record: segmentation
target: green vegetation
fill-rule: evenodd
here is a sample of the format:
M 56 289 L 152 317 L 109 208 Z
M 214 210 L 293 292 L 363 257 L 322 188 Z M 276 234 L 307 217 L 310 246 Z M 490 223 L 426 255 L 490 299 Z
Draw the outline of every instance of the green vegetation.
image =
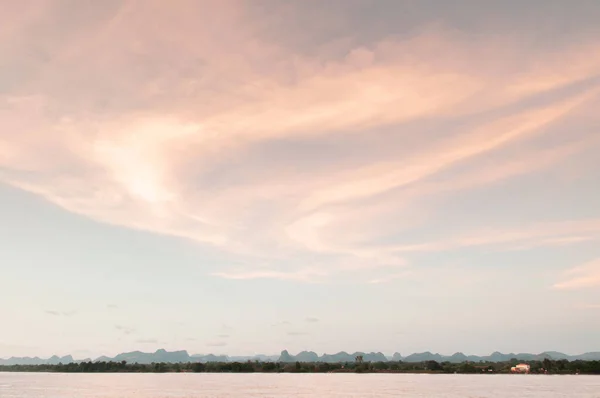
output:
M 531 374 L 595 374 L 600 375 L 600 361 L 582 361 L 552 360 L 546 359 L 542 361 L 519 361 L 515 359 L 507 362 L 469 362 L 457 363 L 429 361 L 417 363 L 410 363 L 398 361 L 386 362 L 363 362 L 358 360 L 354 362 L 343 363 L 303 362 L 288 363 L 260 362 L 254 361 L 242 362 L 176 363 L 129 364 L 125 361 L 119 362 L 87 362 L 51 365 L 22 365 L 0 366 L 0 372 L 43 372 L 76 373 L 175 373 L 181 372 L 202 373 L 251 373 L 255 372 L 266 373 L 328 373 L 333 372 L 340 373 L 344 372 L 353 373 L 394 373 L 487 374 L 510 373 L 510 368 L 518 363 L 528 363 L 531 367 Z

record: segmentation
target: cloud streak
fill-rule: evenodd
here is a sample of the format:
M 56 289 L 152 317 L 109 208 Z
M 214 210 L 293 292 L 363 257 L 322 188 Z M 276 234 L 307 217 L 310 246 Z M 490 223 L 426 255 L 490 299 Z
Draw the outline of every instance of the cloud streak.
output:
M 311 282 L 317 282 L 319 277 L 325 276 L 328 274 L 319 271 L 308 269 L 301 269 L 301 270 L 294 272 L 267 271 L 245 272 L 244 271 L 238 272 L 217 272 L 211 275 L 219 277 L 226 279 L 239 280 L 268 279 L 273 279 L 290 281 Z
M 158 340 L 154 339 L 139 339 L 135 342 L 142 344 L 158 344 Z
M 600 286 L 600 259 L 596 259 L 586 263 L 572 268 L 566 271 L 564 275 L 564 279 L 554 285 L 554 289 L 565 290 L 574 290 L 595 288 Z
M 121 325 L 117 325 L 119 324 L 115 325 L 115 329 L 119 331 L 125 335 L 130 335 L 135 333 L 136 331 L 136 329 L 134 328 Z
M 501 250 L 521 250 L 538 247 L 547 247 L 569 245 L 585 242 L 600 240 L 600 219 L 577 220 L 524 225 L 517 229 L 485 229 L 477 231 L 473 235 L 458 236 L 450 240 L 417 244 L 404 246 L 392 247 L 391 251 L 400 252 L 438 251 L 453 250 L 468 247 L 489 247 Z
M 306 332 L 302 332 L 292 331 L 291 332 L 287 332 L 287 335 L 289 336 L 296 337 L 307 336 L 310 334 Z
M 60 316 L 69 317 L 77 314 L 77 310 L 65 311 L 45 310 L 45 313 L 50 315 L 59 317 Z

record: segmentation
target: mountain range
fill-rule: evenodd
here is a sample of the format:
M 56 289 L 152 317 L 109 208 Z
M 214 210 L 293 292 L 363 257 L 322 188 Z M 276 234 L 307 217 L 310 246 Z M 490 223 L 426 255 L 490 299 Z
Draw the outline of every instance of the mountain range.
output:
M 44 364 L 55 365 L 60 363 L 67 364 L 65 363 L 80 362 L 73 359 L 72 355 L 68 355 L 63 357 L 53 356 L 49 358 L 44 359 L 37 357 L 13 357 L 6 359 L 0 359 L 0 365 L 40 365 Z
M 383 353 L 370 353 L 356 352 L 351 354 L 344 352 L 340 352 L 336 354 L 325 354 L 321 356 L 311 351 L 303 351 L 294 356 L 290 355 L 287 350 L 283 350 L 277 362 L 287 363 L 294 362 L 322 362 L 331 363 L 350 362 L 354 362 L 357 356 L 362 356 L 364 362 L 385 362 L 389 360 Z
M 93 361 L 95 362 L 108 361 L 146 364 L 163 362 L 167 363 L 208 362 L 241 362 L 252 361 L 289 363 L 294 362 L 323 362 L 330 363 L 353 362 L 357 356 L 362 356 L 365 362 L 393 361 L 416 362 L 430 361 L 459 363 L 467 361 L 476 362 L 482 361 L 493 362 L 503 362 L 515 359 L 526 361 L 547 359 L 558 360 L 566 359 L 570 361 L 579 360 L 600 360 L 600 352 L 589 352 L 578 355 L 570 355 L 553 351 L 544 352 L 539 354 L 521 353 L 505 353 L 495 352 L 487 356 L 466 355 L 459 352 L 449 356 L 429 352 L 415 353 L 404 357 L 399 353 L 395 353 L 390 357 L 386 357 L 382 352 L 372 353 L 355 352 L 355 353 L 340 352 L 336 354 L 325 354 L 320 356 L 312 351 L 304 351 L 292 356 L 286 349 L 279 355 L 230 356 L 224 355 L 202 354 L 189 355 L 188 351 L 170 351 L 160 349 L 153 353 L 146 353 L 139 351 L 118 354 L 114 357 L 101 356 Z M 89 362 L 91 359 L 76 360 L 70 355 L 62 357 L 54 356 L 44 359 L 37 357 L 13 357 L 6 359 L 0 359 L 0 365 L 38 365 L 49 364 Z
M 561 360 L 565 359 L 570 361 L 579 360 L 600 360 L 600 352 L 590 352 L 578 355 L 569 355 L 554 351 L 549 351 L 538 354 L 522 353 L 510 353 L 506 354 L 498 352 L 495 352 L 490 355 L 486 356 L 466 355 L 460 352 L 458 352 L 450 356 L 446 356 L 429 352 L 419 353 L 412 354 L 406 357 L 401 357 L 399 353 L 394 354 L 394 360 L 400 360 L 404 362 L 420 362 L 432 360 L 439 362 L 461 363 L 466 361 L 473 362 L 504 362 L 516 359 L 525 361 L 542 360 L 546 359 L 557 360 Z

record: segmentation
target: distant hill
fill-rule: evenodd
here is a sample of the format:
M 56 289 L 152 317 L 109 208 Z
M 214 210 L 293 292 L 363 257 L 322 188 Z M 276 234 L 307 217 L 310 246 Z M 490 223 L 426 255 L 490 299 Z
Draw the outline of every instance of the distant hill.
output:
M 542 360 L 546 359 L 559 360 L 565 359 L 570 361 L 579 360 L 600 360 L 600 352 L 591 352 L 572 356 L 562 353 L 553 351 L 538 354 L 522 353 L 511 353 L 507 354 L 495 352 L 488 356 L 484 356 L 466 355 L 462 353 L 456 353 L 450 356 L 446 356 L 429 352 L 412 354 L 404 358 L 395 358 L 395 360 L 400 360 L 404 362 L 421 362 L 433 360 L 439 362 L 461 363 L 466 361 L 475 362 L 485 361 L 486 362 L 505 362 L 514 359 L 525 361 Z
M 302 352 L 294 356 L 290 355 L 288 351 L 284 350 L 277 361 L 284 363 L 299 362 L 320 362 L 331 363 L 350 362 L 354 362 L 357 356 L 362 356 L 364 362 L 384 362 L 389 361 L 383 353 L 371 353 L 357 352 L 350 354 L 346 352 L 340 352 L 336 354 L 325 354 L 321 356 L 313 352 Z
M 72 356 L 70 355 L 63 357 L 53 356 L 47 359 L 43 359 L 38 357 L 13 357 L 6 359 L 0 359 L 0 365 L 41 365 L 45 364 L 54 365 L 61 363 L 66 364 L 75 362 Z
M 574 360 L 588 360 L 586 361 L 593 360 L 600 360 L 600 352 L 590 352 L 579 355 L 568 357 L 565 359 Z
M 413 362 L 436 361 L 441 362 L 443 361 L 443 357 L 441 355 L 437 354 L 433 354 L 430 352 L 425 352 L 423 353 L 414 353 L 402 359 L 403 362 Z
M 198 362 L 202 363 L 215 362 L 245 362 L 249 361 L 290 363 L 297 362 L 320 362 L 331 363 L 354 362 L 357 356 L 362 356 L 364 362 L 385 362 L 390 360 L 407 362 L 412 363 L 429 361 L 459 363 L 467 361 L 474 362 L 486 361 L 491 362 L 505 362 L 514 359 L 525 361 L 549 359 L 556 360 L 600 360 L 600 352 L 589 352 L 578 355 L 569 355 L 554 351 L 543 352 L 539 354 L 521 353 L 505 353 L 495 352 L 487 356 L 466 355 L 460 352 L 447 356 L 432 352 L 415 353 L 404 357 L 399 353 L 394 353 L 391 358 L 387 358 L 383 353 L 377 352 L 366 353 L 362 352 L 348 353 L 343 351 L 335 354 L 325 354 L 321 356 L 312 351 L 303 351 L 293 356 L 285 349 L 279 356 L 275 355 L 233 356 L 206 354 L 189 355 L 187 351 L 176 351 L 170 352 L 163 349 L 159 349 L 153 353 L 146 353 L 139 351 L 123 353 L 111 358 L 106 356 L 99 357 L 93 362 L 109 362 L 107 361 L 147 364 L 163 362 L 168 363 L 177 363 Z M 61 357 L 55 356 L 45 359 L 37 357 L 13 357 L 6 359 L 0 359 L 0 365 L 48 365 L 88 362 L 91 359 L 76 360 L 70 355 Z
M 460 352 L 447 356 L 436 353 L 426 352 L 421 353 L 416 353 L 403 357 L 398 352 L 392 356 L 391 360 L 413 363 L 429 361 L 457 363 L 486 361 L 487 362 L 504 362 L 516 359 L 525 361 L 530 360 L 542 360 L 546 358 L 556 360 L 566 359 L 570 361 L 579 360 L 600 360 L 600 352 L 592 352 L 571 356 L 558 352 L 546 352 L 539 354 L 520 353 L 516 354 L 512 353 L 506 354 L 495 352 L 488 356 L 484 356 L 466 355 Z M 353 362 L 357 356 L 362 356 L 364 362 L 383 362 L 389 360 L 383 353 L 366 353 L 358 352 L 351 354 L 344 352 L 331 355 L 326 354 L 319 356 L 313 352 L 302 352 L 295 356 L 290 355 L 288 351 L 283 351 L 279 358 L 279 362 L 289 363 L 290 362 L 326 362 L 330 363 L 347 362 Z
M 190 361 L 193 362 L 207 363 L 210 362 L 229 362 L 230 358 L 228 356 L 222 355 L 218 356 L 211 354 L 207 354 L 209 355 L 192 355 Z
M 119 354 L 113 358 L 107 357 L 101 357 L 95 360 L 95 362 L 104 361 L 113 361 L 117 362 L 126 361 L 132 363 L 146 364 L 163 362 L 166 363 L 178 363 L 197 362 L 201 363 L 216 362 L 246 362 L 248 361 L 273 362 L 277 360 L 278 356 L 257 355 L 253 356 L 234 356 L 230 357 L 225 355 L 203 354 L 199 354 L 189 355 L 187 351 L 181 351 L 169 352 L 163 349 L 160 349 L 153 353 L 145 353 L 137 351 Z
M 135 363 L 146 364 L 163 362 L 168 363 L 191 362 L 191 358 L 187 351 L 180 351 L 168 352 L 162 348 L 153 353 L 145 353 L 138 351 L 127 353 L 122 353 L 109 360 L 117 362 L 125 361 L 129 363 Z

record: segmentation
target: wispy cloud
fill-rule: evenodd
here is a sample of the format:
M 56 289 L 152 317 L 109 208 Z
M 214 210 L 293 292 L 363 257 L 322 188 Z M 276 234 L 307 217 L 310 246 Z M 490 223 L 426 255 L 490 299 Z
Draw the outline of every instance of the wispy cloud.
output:
M 596 259 L 589 262 L 572 268 L 566 271 L 564 274 L 563 280 L 555 284 L 554 283 L 554 288 L 563 290 L 576 289 L 586 289 L 600 287 L 600 259 Z
M 142 344 L 158 344 L 158 340 L 154 339 L 139 339 L 135 342 Z
M 396 164 L 385 163 L 366 166 L 365 168 L 353 171 L 348 177 L 349 181 L 330 186 L 309 196 L 302 205 L 303 210 L 310 210 L 332 202 L 346 201 L 358 198 L 373 196 L 391 189 L 414 183 L 450 167 L 457 163 L 498 149 L 516 141 L 528 139 L 536 135 L 543 134 L 543 128 L 566 115 L 578 106 L 596 96 L 598 89 L 596 88 L 574 97 L 536 109 L 532 109 L 497 119 L 477 127 L 465 134 L 461 134 L 427 149 L 427 156 L 418 154 L 412 158 L 404 159 Z
M 301 336 L 307 336 L 310 334 L 306 332 L 302 332 L 292 331 L 291 332 L 287 332 L 287 335 L 290 336 L 296 337 Z
M 450 239 L 388 248 L 393 251 L 398 252 L 441 251 L 469 247 L 494 247 L 509 250 L 518 250 L 537 247 L 552 246 L 561 246 L 596 240 L 600 240 L 600 219 L 584 219 L 567 221 L 526 224 L 514 229 L 496 229 L 486 228 L 467 235 L 454 237 Z
M 134 328 L 121 325 L 117 325 L 119 324 L 115 325 L 115 329 L 121 332 L 126 335 L 134 334 L 136 331 L 136 329 Z
M 228 279 L 241 280 L 264 279 L 272 279 L 307 282 L 318 282 L 318 278 L 328 275 L 326 273 L 310 269 L 305 269 L 293 272 L 269 271 L 264 271 L 246 272 L 242 271 L 238 272 L 216 272 L 211 275 Z
M 468 230 L 436 235 L 437 225 L 426 215 L 444 211 L 448 197 L 552 171 L 558 172 L 583 159 L 597 167 L 594 155 L 600 147 L 594 126 L 599 102 L 600 39 L 585 35 L 547 50 L 509 32 L 503 35 L 474 35 L 444 26 L 424 25 L 409 35 L 362 35 L 349 25 L 341 38 L 328 38 L 309 51 L 283 39 L 292 33 L 265 29 L 269 17 L 245 3 L 221 1 L 206 15 L 203 2 L 182 2 L 168 7 L 157 1 L 151 8 L 127 1 L 115 6 L 93 5 L 104 12 L 90 12 L 62 24 L 60 3 L 49 0 L 37 11 L 16 4 L 0 16 L 0 45 L 6 52 L 8 77 L 0 95 L 0 181 L 33 193 L 67 210 L 106 223 L 180 237 L 207 244 L 241 267 L 211 269 L 212 276 L 234 280 L 262 279 L 317 283 L 375 268 L 389 268 L 388 276 L 361 278 L 377 284 L 398 278 L 414 254 L 488 246 L 507 251 L 580 244 L 598 240 L 598 230 L 583 224 L 592 220 L 558 222 L 548 213 L 547 220 L 517 220 L 512 228 L 497 218 L 497 226 L 473 223 Z M 409 238 L 398 229 L 411 227 L 430 230 L 432 237 Z M 285 16 L 286 5 L 273 5 L 270 15 Z M 41 46 L 34 56 L 21 49 Z M 519 205 L 506 204 L 505 215 Z
M 44 312 L 47 314 L 55 316 L 62 316 L 69 317 L 77 314 L 77 310 L 65 311 L 45 310 Z

